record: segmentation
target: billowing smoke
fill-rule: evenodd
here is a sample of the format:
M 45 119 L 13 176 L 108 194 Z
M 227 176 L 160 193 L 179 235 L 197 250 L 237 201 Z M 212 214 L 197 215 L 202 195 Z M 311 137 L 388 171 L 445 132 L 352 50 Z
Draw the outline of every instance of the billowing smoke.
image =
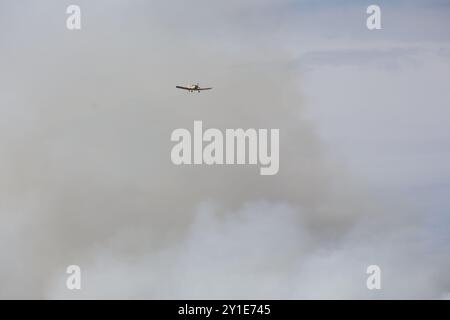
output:
M 3 115 L 0 121 L 0 297 L 12 298 L 373 298 L 444 297 L 450 285 L 445 275 L 450 260 L 438 250 L 432 251 L 421 231 L 419 215 L 399 205 L 394 208 L 375 201 L 341 164 L 330 161 L 328 152 L 303 114 L 307 104 L 302 97 L 302 81 L 289 55 L 277 46 L 283 36 L 276 26 L 285 19 L 278 6 L 261 1 L 216 3 L 205 1 L 172 3 L 136 1 L 132 5 L 119 1 L 82 1 L 82 31 L 65 30 L 65 9 L 69 2 L 9 2 L 2 6 L 1 51 L 0 101 Z M 192 130 L 193 120 L 202 120 L 205 127 L 224 128 L 280 128 L 280 170 L 277 176 L 260 176 L 256 166 L 174 166 L 170 159 L 170 134 L 176 127 Z M 383 290 L 375 292 L 366 289 L 366 266 L 378 264 L 383 271 Z M 73 263 L 82 268 L 82 290 L 74 292 L 65 288 L 65 268 Z M 206 94 L 188 94 L 174 89 L 175 85 L 198 82 L 215 88 Z

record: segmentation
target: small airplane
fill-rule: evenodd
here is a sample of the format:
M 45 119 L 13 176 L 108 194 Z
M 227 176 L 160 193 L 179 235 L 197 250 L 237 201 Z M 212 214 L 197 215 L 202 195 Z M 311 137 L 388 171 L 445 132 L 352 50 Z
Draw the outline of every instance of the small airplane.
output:
M 200 91 L 213 89 L 211 87 L 207 88 L 201 88 L 198 83 L 190 86 L 176 86 L 176 88 L 186 90 L 190 92 L 198 91 L 200 94 Z

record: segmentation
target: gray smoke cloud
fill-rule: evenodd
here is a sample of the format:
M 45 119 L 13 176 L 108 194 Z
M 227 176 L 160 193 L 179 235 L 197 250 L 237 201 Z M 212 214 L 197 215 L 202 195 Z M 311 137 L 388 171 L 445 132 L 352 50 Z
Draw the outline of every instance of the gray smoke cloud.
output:
M 448 294 L 450 282 L 446 274 L 450 262 L 444 250 L 434 249 L 423 232 L 421 215 L 400 204 L 387 205 L 372 196 L 344 165 L 332 160 L 326 147 L 320 140 L 313 124 L 303 117 L 307 104 L 302 96 L 302 78 L 292 64 L 295 59 L 277 45 L 284 35 L 276 26 L 287 17 L 281 8 L 290 2 L 252 1 L 177 3 L 137 1 L 131 5 L 120 1 L 79 1 L 82 11 L 82 31 L 70 32 L 65 29 L 65 9 L 70 2 L 20 2 L 2 1 L 0 101 L 3 115 L 0 121 L 0 145 L 3 153 L 0 162 L 0 298 L 418 298 L 441 298 Z M 260 176 L 256 166 L 174 166 L 170 159 L 170 134 L 176 127 L 192 130 L 193 120 L 202 120 L 206 128 L 280 128 L 280 172 L 275 176 Z M 370 264 L 378 264 L 383 270 L 383 291 L 367 291 L 365 269 Z M 65 268 L 73 263 L 82 268 L 82 290 L 74 292 L 65 288 Z M 197 81 L 215 88 L 206 94 L 188 94 L 175 90 L 173 86 Z

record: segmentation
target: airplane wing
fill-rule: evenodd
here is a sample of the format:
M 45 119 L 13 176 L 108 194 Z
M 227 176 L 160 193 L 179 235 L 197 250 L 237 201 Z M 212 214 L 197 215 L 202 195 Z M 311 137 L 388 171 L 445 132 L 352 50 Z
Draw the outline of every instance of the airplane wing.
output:
M 181 86 L 176 86 L 176 88 L 186 90 L 190 90 L 192 89 L 187 87 Z
M 200 88 L 196 90 L 209 90 L 213 88 L 211 87 L 209 88 Z

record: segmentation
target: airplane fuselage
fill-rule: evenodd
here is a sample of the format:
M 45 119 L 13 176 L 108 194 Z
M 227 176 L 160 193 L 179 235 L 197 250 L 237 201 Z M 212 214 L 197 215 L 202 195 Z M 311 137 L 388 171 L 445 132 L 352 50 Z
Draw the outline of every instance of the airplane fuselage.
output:
M 200 92 L 199 87 L 200 89 L 199 85 L 192 85 L 188 88 L 190 88 L 189 92 L 197 91 Z

